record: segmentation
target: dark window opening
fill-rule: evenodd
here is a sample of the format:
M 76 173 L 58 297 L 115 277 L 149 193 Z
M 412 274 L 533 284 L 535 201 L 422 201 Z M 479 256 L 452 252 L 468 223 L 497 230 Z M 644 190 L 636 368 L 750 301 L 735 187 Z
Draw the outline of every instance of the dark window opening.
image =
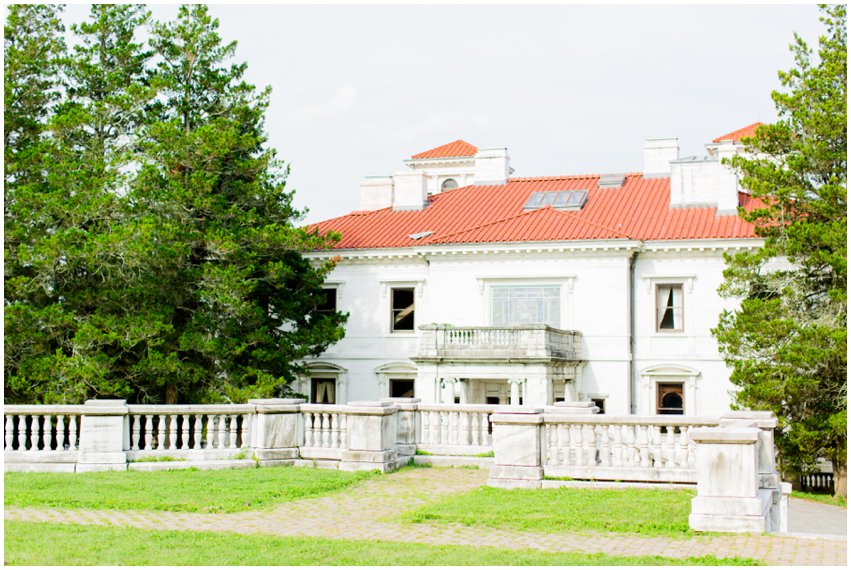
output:
M 596 406 L 599 408 L 599 414 L 605 414 L 605 399 L 603 398 L 592 398 L 591 400 L 594 404 Z
M 311 403 L 322 404 L 334 404 L 336 401 L 336 379 L 320 378 L 313 378 L 311 381 Z
M 682 415 L 684 412 L 683 384 L 658 384 L 657 391 L 657 414 Z
M 414 380 L 402 379 L 390 379 L 390 397 L 397 398 L 414 398 Z
M 500 404 L 499 397 L 495 396 L 490 396 L 486 397 L 486 404 L 491 405 L 498 405 Z
M 414 331 L 415 324 L 414 315 L 414 288 L 400 288 L 391 290 L 391 302 L 392 308 L 391 331 Z
M 317 307 L 317 312 L 322 313 L 334 313 L 337 309 L 337 293 L 336 289 L 323 289 L 324 299 Z

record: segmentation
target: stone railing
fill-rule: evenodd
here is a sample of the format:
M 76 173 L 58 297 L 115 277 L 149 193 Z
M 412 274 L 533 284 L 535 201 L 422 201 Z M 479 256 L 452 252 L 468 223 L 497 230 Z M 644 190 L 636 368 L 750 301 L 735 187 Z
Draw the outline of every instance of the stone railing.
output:
M 77 460 L 79 444 L 80 418 L 84 407 L 79 405 L 22 406 L 16 405 L 4 406 L 4 459 L 8 469 L 17 467 L 21 470 L 35 470 L 73 471 Z
M 424 325 L 420 327 L 422 334 L 419 347 L 418 359 L 434 359 L 451 358 L 476 360 L 487 359 L 552 359 L 579 360 L 581 333 L 577 331 L 563 330 L 540 324 L 526 325 L 459 327 L 448 325 Z
M 310 465 L 347 470 L 393 470 L 413 459 L 418 463 L 489 467 L 489 485 L 506 488 L 537 488 L 563 485 L 696 484 L 697 496 L 692 503 L 691 526 L 699 530 L 765 532 L 785 529 L 785 506 L 789 488 L 779 480 L 774 461 L 773 430 L 778 423 L 770 413 L 732 412 L 718 419 L 681 416 L 645 417 L 598 415 L 592 403 L 568 403 L 546 408 L 471 405 L 423 404 L 415 399 L 392 399 L 336 405 L 305 404 L 303 400 L 252 400 L 242 405 L 129 406 L 120 400 L 92 400 L 81 406 L 5 406 L 5 470 L 46 471 L 156 470 L 195 466 L 201 468 L 284 465 Z
M 544 415 L 545 454 L 543 463 L 545 475 L 578 479 L 692 483 L 697 483 L 695 445 L 689 438 L 690 432 L 697 427 L 718 425 L 718 419 L 666 415 L 646 417 L 631 416 L 581 415 L 567 415 L 556 408 L 548 408 Z

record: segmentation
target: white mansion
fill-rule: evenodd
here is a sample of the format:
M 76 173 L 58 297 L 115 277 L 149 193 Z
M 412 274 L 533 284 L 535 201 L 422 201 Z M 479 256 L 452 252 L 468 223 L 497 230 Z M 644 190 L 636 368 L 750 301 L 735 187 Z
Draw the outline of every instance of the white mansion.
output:
M 760 245 L 751 225 L 737 218 L 736 209 L 753 203 L 721 160 L 742 151 L 741 138 L 752 134 L 756 124 L 719 137 L 707 145 L 705 158 L 680 158 L 677 139 L 646 140 L 643 173 L 514 178 L 505 148 L 479 148 L 460 140 L 411 156 L 393 176 L 367 177 L 361 185 L 361 210 L 314 225 L 320 231 L 337 230 L 343 237 L 334 250 L 309 254 L 313 258 L 336 256 L 342 258 L 328 278 L 328 306 L 350 313 L 346 337 L 308 365 L 312 373 L 296 388 L 318 404 L 415 396 L 424 402 L 549 405 L 559 401 L 594 401 L 604 413 L 717 415 L 729 409 L 729 374 L 710 331 L 730 302 L 717 295 L 724 267 L 723 254 Z

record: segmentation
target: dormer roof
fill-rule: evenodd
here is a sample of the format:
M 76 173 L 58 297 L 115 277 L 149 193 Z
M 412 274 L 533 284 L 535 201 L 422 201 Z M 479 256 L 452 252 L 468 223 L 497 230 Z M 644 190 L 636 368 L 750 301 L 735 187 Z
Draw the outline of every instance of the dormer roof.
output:
M 420 159 L 444 158 L 467 157 L 473 157 L 478 151 L 477 147 L 460 139 L 416 154 L 410 157 L 415 160 Z
M 724 141 L 740 142 L 744 138 L 753 137 L 757 127 L 764 124 L 760 122 L 757 122 L 713 139 L 712 143 L 718 143 Z

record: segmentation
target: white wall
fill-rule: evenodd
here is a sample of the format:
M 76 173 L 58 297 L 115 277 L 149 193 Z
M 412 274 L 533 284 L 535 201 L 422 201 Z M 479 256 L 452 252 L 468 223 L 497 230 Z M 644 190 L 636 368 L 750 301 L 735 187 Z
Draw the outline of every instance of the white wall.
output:
M 423 250 L 412 259 L 386 259 L 368 262 L 344 259 L 333 271 L 327 282 L 340 289 L 338 308 L 350 313 L 346 336 L 317 360 L 332 363 L 346 370 L 346 396 L 349 401 L 387 397 L 387 385 L 379 386 L 376 368 L 389 363 L 407 361 L 417 354 L 421 332 L 390 333 L 390 288 L 397 286 L 416 286 L 416 324 L 491 325 L 490 288 L 495 285 L 551 284 L 561 286 L 561 328 L 582 331 L 582 358 L 588 361 L 581 372 L 578 389 L 584 399 L 605 396 L 607 413 L 629 414 L 630 357 L 629 352 L 629 251 L 542 252 L 538 253 L 476 253 L 473 247 L 466 254 L 444 255 Z M 702 251 L 687 244 L 679 251 L 647 251 L 638 255 L 635 271 L 635 356 L 634 363 L 636 414 L 655 413 L 654 403 L 641 396 L 641 372 L 662 365 L 697 372 L 687 407 L 699 415 L 713 415 L 729 409 L 729 372 L 720 357 L 710 329 L 716 326 L 721 309 L 735 304 L 716 295 L 724 266 L 721 251 Z M 656 283 L 682 283 L 684 292 L 684 326 L 682 332 L 656 332 Z M 397 250 L 410 255 L 410 250 Z

